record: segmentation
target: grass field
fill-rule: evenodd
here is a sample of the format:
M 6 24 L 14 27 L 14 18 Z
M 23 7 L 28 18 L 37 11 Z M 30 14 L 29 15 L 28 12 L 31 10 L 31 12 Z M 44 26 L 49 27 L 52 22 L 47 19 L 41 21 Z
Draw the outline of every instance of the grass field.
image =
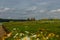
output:
M 29 35 L 32 36 L 32 34 L 31 33 L 33 33 L 33 34 L 39 34 L 42 35 L 41 37 L 42 37 L 42 39 L 41 40 L 45 40 L 45 39 L 43 39 L 43 36 L 46 38 L 48 34 L 48 35 L 51 34 L 51 35 L 54 35 L 55 34 L 55 36 L 54 37 L 50 37 L 55 39 L 46 39 L 46 40 L 60 40 L 59 36 L 60 36 L 60 20 L 40 20 L 40 21 L 25 21 L 25 22 L 12 22 L 11 20 L 10 22 L 3 22 L 4 26 L 6 26 L 6 27 L 9 31 L 13 32 L 11 37 L 5 40 L 9 40 L 10 39 L 10 40 L 14 40 L 14 38 L 13 38 L 17 34 L 17 36 L 16 37 L 20 37 L 20 38 L 23 38 L 23 37 L 18 36 L 21 35 L 19 33 L 22 33 L 25 34 L 24 38 L 26 35 Z M 41 34 L 41 31 L 44 32 Z M 45 33 L 47 34 L 44 36 Z M 37 40 L 37 39 L 34 39 L 34 40 Z M 55 37 L 56 35 L 57 37 Z M 17 40 L 19 40 L 17 39 Z M 43 34 L 44 33 L 44 34 Z M 55 37 L 55 38 L 54 38 Z M 55 38 L 56 38 L 56 39 Z M 16 39 L 15 40 L 16 40 Z

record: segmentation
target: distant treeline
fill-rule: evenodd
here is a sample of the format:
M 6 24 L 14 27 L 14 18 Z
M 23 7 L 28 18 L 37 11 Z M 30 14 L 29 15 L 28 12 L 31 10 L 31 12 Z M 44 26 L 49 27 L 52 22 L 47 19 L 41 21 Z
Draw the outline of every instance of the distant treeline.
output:
M 0 17 L 0 22 L 5 22 L 16 21 L 34 21 L 36 19 L 34 18 L 28 19 L 30 18 L 24 19 L 1 19 Z
M 0 18 L 0 22 L 6 22 L 15 21 L 13 22 L 19 21 L 23 21 L 21 22 L 26 21 L 35 21 L 36 19 L 35 18 L 31 18 L 23 19 L 4 19 Z M 60 22 L 60 19 L 41 19 L 39 19 L 43 21 L 44 20 L 44 21 L 51 20 L 59 20 Z
M 15 21 L 28 21 L 25 19 L 0 19 L 0 22 L 4 22 Z

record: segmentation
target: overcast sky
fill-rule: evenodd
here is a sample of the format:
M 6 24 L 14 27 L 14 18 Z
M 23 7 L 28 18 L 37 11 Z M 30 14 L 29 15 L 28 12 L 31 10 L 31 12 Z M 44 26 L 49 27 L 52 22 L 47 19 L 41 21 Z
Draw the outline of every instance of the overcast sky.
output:
M 6 18 L 10 19 L 8 18 L 17 19 L 21 19 L 35 17 L 36 19 L 47 18 L 60 18 L 60 0 L 0 0 L 0 18 Z

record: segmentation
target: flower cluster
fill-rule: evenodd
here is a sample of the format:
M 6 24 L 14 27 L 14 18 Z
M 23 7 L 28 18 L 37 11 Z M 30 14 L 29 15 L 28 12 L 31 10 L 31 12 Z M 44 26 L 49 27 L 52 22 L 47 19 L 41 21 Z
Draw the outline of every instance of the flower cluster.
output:
M 22 32 L 18 32 L 14 27 L 14 31 L 12 31 L 13 33 L 12 34 L 12 38 L 15 40 L 59 40 L 59 35 L 58 35 L 54 33 L 48 32 L 44 30 L 39 30 L 38 32 L 32 33 L 28 31 Z

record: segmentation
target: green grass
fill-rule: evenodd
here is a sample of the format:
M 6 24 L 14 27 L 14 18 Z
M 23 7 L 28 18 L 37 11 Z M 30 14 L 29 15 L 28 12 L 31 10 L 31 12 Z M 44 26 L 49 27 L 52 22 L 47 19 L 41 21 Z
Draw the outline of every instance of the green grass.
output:
M 53 32 L 60 33 L 60 21 L 53 21 L 55 22 L 51 21 L 52 22 L 48 21 L 50 22 L 42 21 L 29 21 L 31 22 L 27 21 L 25 22 L 5 22 L 3 23 L 11 32 L 13 28 L 16 28 L 21 31 L 26 31 L 24 30 L 33 31 L 34 32 L 39 30 L 40 28 L 47 29 L 49 31 Z
M 19 31 L 18 32 L 30 31 L 28 32 L 37 32 L 41 29 L 45 29 L 49 32 L 52 32 L 57 34 L 60 35 L 60 21 L 58 20 L 54 20 L 50 21 L 50 20 L 45 21 L 43 20 L 44 21 L 41 20 L 39 21 L 31 21 L 19 22 L 6 22 L 2 23 L 5 24 L 3 25 L 7 27 L 6 28 L 10 31 L 12 31 L 14 27 L 15 28 Z

